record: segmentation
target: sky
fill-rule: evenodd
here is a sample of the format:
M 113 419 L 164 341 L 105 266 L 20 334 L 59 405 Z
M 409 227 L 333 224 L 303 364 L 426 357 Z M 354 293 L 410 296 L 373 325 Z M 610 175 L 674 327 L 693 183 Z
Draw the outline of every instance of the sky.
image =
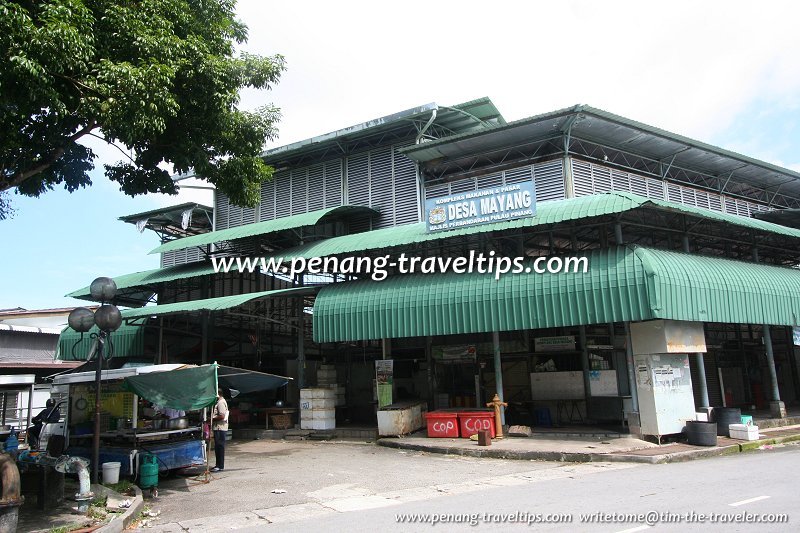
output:
M 247 0 L 238 2 L 237 14 L 249 26 L 249 40 L 239 50 L 264 55 L 283 54 L 289 67 L 273 91 L 243 90 L 241 108 L 250 109 L 272 102 L 283 110 L 279 137 L 264 148 L 283 145 L 431 102 L 448 106 L 488 95 L 508 122 L 581 103 L 800 171 L 800 34 L 795 27 L 800 8 L 796 2 L 685 1 L 653 2 L 483 2 L 310 2 Z M 158 267 L 158 256 L 147 253 L 159 243 L 153 232 L 139 233 L 134 226 L 118 221 L 116 217 L 188 201 L 212 202 L 210 192 L 184 189 L 179 196 L 153 195 L 129 198 L 103 176 L 102 164 L 120 159 L 117 149 L 92 141 L 91 146 L 99 154 L 91 187 L 71 194 L 59 189 L 35 199 L 12 195 L 16 216 L 0 223 L 0 238 L 4 251 L 0 260 L 0 307 L 48 308 L 86 304 L 63 296 L 102 275 L 114 276 Z

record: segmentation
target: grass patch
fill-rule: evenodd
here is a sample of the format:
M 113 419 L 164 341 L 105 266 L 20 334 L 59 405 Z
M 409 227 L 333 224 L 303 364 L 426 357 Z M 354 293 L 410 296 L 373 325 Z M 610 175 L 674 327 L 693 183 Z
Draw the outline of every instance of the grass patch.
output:
M 105 486 L 114 491 L 120 494 L 127 495 L 133 494 L 135 492 L 133 489 L 134 483 L 126 479 L 123 479 L 117 483 L 109 484 L 105 484 Z

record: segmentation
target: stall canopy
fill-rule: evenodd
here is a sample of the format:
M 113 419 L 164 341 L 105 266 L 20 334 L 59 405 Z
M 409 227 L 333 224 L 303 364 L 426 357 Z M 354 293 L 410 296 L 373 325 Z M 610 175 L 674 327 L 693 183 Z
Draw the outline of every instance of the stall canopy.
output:
M 234 389 L 243 394 L 276 389 L 286 385 L 291 378 L 270 374 L 219 365 L 215 363 L 201 366 L 186 366 L 170 371 L 138 375 L 125 378 L 123 384 L 125 389 L 155 404 L 179 410 L 197 410 L 213 405 L 217 397 L 217 388 Z

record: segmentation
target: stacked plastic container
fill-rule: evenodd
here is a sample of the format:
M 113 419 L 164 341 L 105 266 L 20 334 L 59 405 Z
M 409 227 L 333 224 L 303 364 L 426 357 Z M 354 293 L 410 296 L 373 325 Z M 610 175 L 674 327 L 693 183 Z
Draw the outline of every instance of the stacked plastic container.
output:
M 335 389 L 319 387 L 315 388 L 300 389 L 300 429 L 317 430 L 328 430 L 335 429 L 335 411 L 336 393 Z

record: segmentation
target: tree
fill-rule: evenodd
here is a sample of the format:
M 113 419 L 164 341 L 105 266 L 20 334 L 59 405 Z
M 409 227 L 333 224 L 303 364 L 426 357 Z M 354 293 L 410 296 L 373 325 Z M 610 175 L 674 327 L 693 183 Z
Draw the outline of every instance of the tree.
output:
M 79 141 L 91 135 L 123 147 L 121 162 L 105 166 L 106 176 L 120 184 L 120 190 L 131 196 L 152 192 L 177 194 L 177 188 L 165 166 L 175 173 L 193 172 L 211 182 L 235 204 L 251 207 L 259 202 L 260 183 L 270 178 L 274 170 L 259 159 L 265 140 L 275 137 L 279 111 L 270 104 L 250 113 L 237 109 L 241 87 L 268 89 L 277 82 L 284 69 L 283 56 L 265 57 L 236 52 L 235 46 L 247 41 L 247 27 L 235 18 L 235 0 L 88 0 L 0 1 L 0 212 L 0 220 L 9 209 L 7 196 L 2 192 L 14 188 L 21 194 L 36 197 L 62 183 L 69 192 L 92 184 L 88 172 L 94 168 L 95 155 Z

